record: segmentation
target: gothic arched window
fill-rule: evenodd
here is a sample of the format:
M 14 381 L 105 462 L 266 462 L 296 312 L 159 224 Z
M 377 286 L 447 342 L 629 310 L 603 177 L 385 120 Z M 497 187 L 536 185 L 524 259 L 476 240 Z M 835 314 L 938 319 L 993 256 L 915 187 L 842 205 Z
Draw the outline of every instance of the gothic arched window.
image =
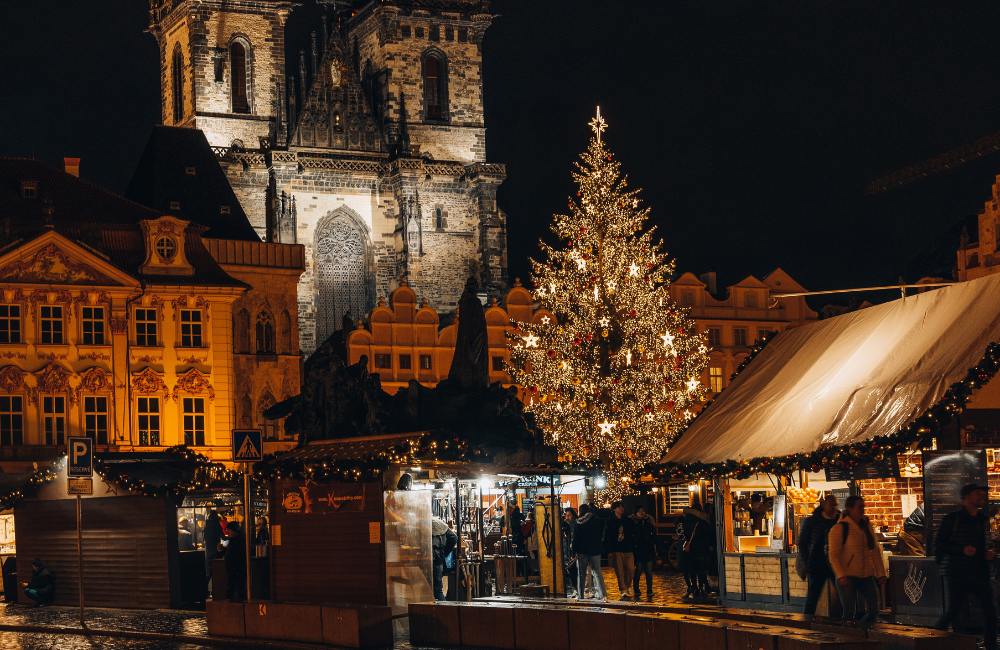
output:
M 275 405 L 275 398 L 266 390 L 261 396 L 258 403 L 258 425 L 262 430 L 263 440 L 278 440 L 278 433 L 277 422 L 274 420 L 269 420 L 264 417 L 263 412 Z
M 279 317 L 279 331 L 282 350 L 279 350 L 286 354 L 294 354 L 296 350 L 293 346 L 292 339 L 292 331 L 290 315 L 288 311 L 284 310 Z
M 241 41 L 234 41 L 230 47 L 232 113 L 250 113 L 250 107 L 248 87 L 248 46 Z
M 424 90 L 425 120 L 447 120 L 448 109 L 447 68 L 445 57 L 439 52 L 433 51 L 425 55 L 423 62 L 423 80 Z
M 172 57 L 172 86 L 173 120 L 175 124 L 182 121 L 184 112 L 183 93 L 183 56 L 180 44 L 175 45 Z
M 261 311 L 258 315 L 255 328 L 256 340 L 256 353 L 275 354 L 275 332 L 274 321 L 270 314 L 266 311 Z
M 249 314 L 246 309 L 240 309 L 235 318 L 234 336 L 236 351 L 242 353 L 246 353 L 250 352 L 250 319 Z
M 316 342 L 317 347 L 334 332 L 341 329 L 344 315 L 349 312 L 354 320 L 367 313 L 369 307 L 368 302 L 367 234 L 363 231 L 363 227 L 348 215 L 338 211 L 329 218 L 323 220 L 316 231 L 315 257 L 314 261 L 317 279 Z

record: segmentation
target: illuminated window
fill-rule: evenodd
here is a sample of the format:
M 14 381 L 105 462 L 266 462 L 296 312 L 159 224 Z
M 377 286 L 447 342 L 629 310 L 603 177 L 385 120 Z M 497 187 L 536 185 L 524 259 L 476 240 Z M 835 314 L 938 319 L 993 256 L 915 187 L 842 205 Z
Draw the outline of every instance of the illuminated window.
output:
M 182 120 L 184 111 L 183 98 L 183 56 L 180 44 L 176 44 L 173 53 L 172 69 L 173 121 L 176 123 Z
M 237 41 L 232 43 L 230 50 L 231 72 L 232 113 L 250 113 L 247 88 L 247 49 L 243 43 Z
M 424 85 L 425 118 L 429 120 L 441 120 L 446 119 L 447 111 L 447 87 L 446 64 L 442 55 L 436 52 L 431 52 L 424 59 L 423 79 Z
M 739 327 L 733 329 L 734 341 L 734 346 L 741 347 L 747 347 L 747 328 L 743 327 Z
M 706 330 L 707 338 L 707 345 L 714 348 L 721 347 L 722 344 L 721 339 L 721 328 L 709 328 Z
M 156 309 L 135 309 L 135 320 L 136 346 L 157 346 L 157 316 Z
M 201 310 L 181 310 L 181 347 L 202 347 L 202 335 Z
M 21 396 L 0 396 L 0 445 L 23 445 L 23 400 Z
M 155 397 L 140 397 L 138 400 L 137 422 L 139 435 L 139 444 L 143 446 L 160 446 L 160 441 L 161 422 L 160 415 L 160 399 Z
M 399 369 L 404 370 L 411 370 L 411 355 L 404 355 L 400 354 L 399 357 Z
M 750 308 L 754 308 L 758 306 L 757 297 L 756 293 L 748 292 L 744 294 L 744 306 Z
M 205 446 L 205 431 L 204 398 L 183 398 L 183 412 L 184 444 L 190 446 Z
M 375 354 L 375 365 L 376 369 L 391 369 L 391 355 L 387 354 Z
M 420 369 L 425 370 L 430 370 L 432 367 L 432 359 L 431 355 L 420 355 Z
M 108 416 L 107 397 L 84 397 L 84 407 L 85 435 L 93 440 L 96 444 L 103 445 L 108 445 Z
M 334 121 L 333 119 L 334 127 L 334 132 L 342 132 L 343 129 L 340 112 L 334 112 Z
M 43 396 L 42 400 L 43 404 L 43 421 L 45 440 L 46 445 L 65 445 L 65 396 Z
M 42 306 L 40 309 L 40 324 L 41 342 L 44 344 L 63 344 L 63 315 L 61 306 Z
M 715 366 L 709 366 L 709 375 L 710 389 L 713 393 L 717 393 L 721 392 L 723 385 L 722 368 Z
M 20 305 L 0 305 L 0 343 L 21 343 L 20 328 Z
M 492 359 L 492 370 L 495 372 L 505 372 L 505 368 L 504 359 L 502 356 L 493 356 Z
M 104 307 L 82 307 L 82 341 L 84 345 L 104 345 L 105 341 L 104 336 L 105 331 L 104 320 Z

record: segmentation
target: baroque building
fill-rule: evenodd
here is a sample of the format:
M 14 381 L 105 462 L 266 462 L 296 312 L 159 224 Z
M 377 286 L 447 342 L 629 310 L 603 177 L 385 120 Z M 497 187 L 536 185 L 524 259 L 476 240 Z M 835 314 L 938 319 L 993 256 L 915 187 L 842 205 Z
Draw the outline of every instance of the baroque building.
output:
M 98 451 L 147 451 L 184 444 L 216 460 L 231 460 L 231 429 L 247 425 L 241 399 L 252 390 L 259 402 L 267 392 L 277 401 L 300 391 L 295 320 L 282 309 L 292 305 L 304 255 L 300 246 L 264 243 L 223 217 L 196 223 L 143 206 L 34 160 L 0 158 L 0 424 L 0 458 L 4 471 L 24 471 L 31 463 L 55 458 L 72 435 L 92 437 Z M 278 429 L 269 431 L 271 450 L 291 446 Z M 243 329 L 242 314 L 254 310 L 257 322 Z M 272 297 L 284 291 L 290 299 L 286 305 Z M 261 425 L 251 414 L 250 425 Z
M 320 21 L 297 61 L 286 61 L 285 26 L 293 4 L 284 0 L 152 0 L 150 29 L 160 48 L 163 125 L 200 129 L 207 136 L 248 219 L 262 241 L 304 245 L 306 266 L 298 285 L 299 348 L 308 354 L 349 319 L 365 316 L 404 279 L 440 314 L 453 311 L 470 273 L 475 273 L 489 298 L 501 298 L 506 288 L 506 217 L 496 204 L 496 190 L 505 177 L 504 165 L 487 162 L 482 94 L 482 38 L 492 18 L 486 0 L 400 0 L 360 3 L 329 3 L 334 10 Z

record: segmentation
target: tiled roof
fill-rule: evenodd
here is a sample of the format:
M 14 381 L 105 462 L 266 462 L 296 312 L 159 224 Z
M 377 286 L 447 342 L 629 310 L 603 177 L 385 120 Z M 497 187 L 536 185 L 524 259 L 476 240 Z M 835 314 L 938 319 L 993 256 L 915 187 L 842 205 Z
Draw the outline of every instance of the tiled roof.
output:
M 176 127 L 155 126 L 125 194 L 128 198 L 167 214 L 206 226 L 209 230 L 205 235 L 211 238 L 259 242 L 260 238 L 250 223 L 203 132 L 196 129 Z M 228 206 L 230 214 L 221 214 L 221 206 Z M 179 209 L 171 209 L 172 202 L 179 205 Z

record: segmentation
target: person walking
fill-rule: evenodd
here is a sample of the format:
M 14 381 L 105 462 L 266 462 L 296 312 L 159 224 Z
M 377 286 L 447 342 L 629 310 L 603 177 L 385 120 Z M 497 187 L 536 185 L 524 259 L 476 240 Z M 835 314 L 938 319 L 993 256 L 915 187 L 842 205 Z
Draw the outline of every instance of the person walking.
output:
M 446 600 L 443 588 L 443 576 L 447 557 L 452 551 L 456 545 L 458 540 L 456 533 L 450 529 L 446 522 L 436 517 L 432 517 L 433 575 L 433 585 L 435 600 L 441 601 Z
M 525 540 L 525 549 L 528 556 L 527 565 L 532 575 L 539 573 L 538 532 L 536 521 L 536 517 L 534 507 L 527 512 L 525 521 L 522 525 L 522 535 Z
M 588 504 L 581 504 L 580 509 L 581 516 L 577 519 L 572 548 L 577 553 L 578 571 L 578 583 L 577 598 L 582 598 L 585 594 L 586 575 L 591 571 L 593 572 L 593 597 L 598 600 L 604 600 L 607 593 L 601 569 L 601 557 L 604 550 L 603 540 L 605 535 L 605 529 L 603 521 L 592 512 L 592 507 Z
M 708 536 L 712 523 L 700 504 L 696 503 L 683 510 L 683 518 L 681 523 L 682 535 L 680 542 L 681 546 L 678 555 L 680 565 L 687 587 L 687 592 L 683 598 L 701 598 L 707 595 L 703 587 L 708 584 L 706 567 L 704 559 L 708 552 L 709 542 Z
M 865 515 L 865 500 L 859 496 L 851 496 L 846 500 L 845 509 L 837 524 L 830 529 L 827 537 L 830 563 L 837 581 L 837 588 L 843 610 L 843 620 L 856 620 L 860 607 L 865 610 L 859 620 L 865 623 L 876 622 L 879 610 L 878 584 L 885 583 L 886 576 L 880 547 L 877 543 L 870 521 Z
M 827 557 L 826 550 L 828 535 L 839 519 L 838 499 L 829 493 L 820 503 L 811 516 L 803 520 L 798 537 L 798 550 L 796 568 L 801 578 L 807 579 L 807 594 L 803 614 L 815 615 L 818 603 L 827 582 L 835 578 Z M 834 605 L 831 603 L 831 617 Z
M 244 537 L 240 523 L 234 521 L 227 524 L 227 543 L 225 547 L 224 558 L 227 580 L 227 590 L 226 597 L 231 602 L 246 602 L 247 596 L 246 551 Z
M 640 592 L 640 575 L 645 574 L 647 586 L 646 596 L 648 600 L 653 597 L 652 569 L 656 556 L 655 540 L 656 534 L 656 529 L 651 517 L 647 515 L 642 505 L 636 505 L 631 516 L 635 537 L 633 556 L 634 565 L 633 588 L 636 599 L 638 599 Z
M 935 536 L 934 547 L 937 562 L 945 582 L 946 606 L 944 614 L 934 627 L 945 631 L 957 618 L 968 602 L 968 594 L 974 595 L 981 605 L 985 650 L 997 650 L 997 618 L 990 578 L 990 567 L 988 563 L 996 557 L 996 552 L 987 546 L 988 516 L 982 509 L 987 503 L 987 487 L 969 483 L 960 492 L 963 502 L 963 508 L 948 514 L 941 523 Z
M 203 530 L 206 565 L 206 577 L 210 588 L 212 583 L 212 564 L 214 560 L 222 556 L 222 552 L 218 549 L 224 537 L 220 514 L 212 510 L 208 516 Z
M 567 590 L 567 597 L 576 597 L 575 589 L 577 582 L 577 565 L 572 548 L 573 548 L 573 540 L 576 527 L 577 513 L 572 507 L 565 510 L 564 519 L 562 525 L 562 554 L 564 565 L 564 577 Z
M 55 578 L 51 573 L 44 565 L 41 559 L 37 558 L 31 562 L 32 570 L 32 577 L 30 581 L 23 583 L 25 595 L 36 603 L 37 607 L 49 606 L 54 598 Z
M 624 516 L 625 509 L 622 501 L 617 501 L 612 504 L 613 516 L 606 526 L 605 533 L 604 547 L 608 554 L 608 559 L 616 574 L 621 599 L 633 597 L 632 586 L 634 575 L 633 552 L 635 540 L 634 525 L 633 521 Z

